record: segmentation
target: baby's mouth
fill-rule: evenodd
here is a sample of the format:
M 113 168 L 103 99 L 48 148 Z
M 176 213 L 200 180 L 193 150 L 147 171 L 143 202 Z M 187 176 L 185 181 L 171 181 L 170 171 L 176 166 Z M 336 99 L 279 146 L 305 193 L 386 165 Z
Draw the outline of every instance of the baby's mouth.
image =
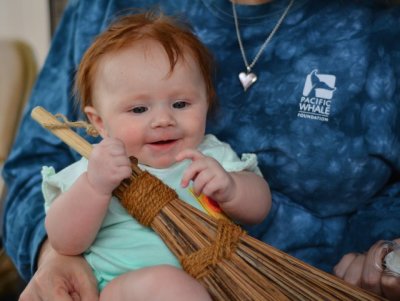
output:
M 177 141 L 178 140 L 169 139 L 171 140 L 162 140 L 153 142 L 150 144 L 157 145 L 166 145 L 171 144 Z
M 149 147 L 150 146 L 158 150 L 162 150 L 165 151 L 168 149 L 169 149 L 178 143 L 179 139 L 168 139 L 166 140 L 162 140 L 154 141 L 150 143 L 149 142 Z

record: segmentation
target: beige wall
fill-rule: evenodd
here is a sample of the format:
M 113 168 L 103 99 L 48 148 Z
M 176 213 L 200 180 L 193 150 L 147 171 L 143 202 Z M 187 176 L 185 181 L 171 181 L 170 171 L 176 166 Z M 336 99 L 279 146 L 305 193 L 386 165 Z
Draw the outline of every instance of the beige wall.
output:
M 33 48 L 39 66 L 42 66 L 43 63 L 48 51 L 50 40 L 50 26 L 48 0 L 0 0 L 0 39 L 5 38 L 11 38 L 23 40 L 29 43 Z

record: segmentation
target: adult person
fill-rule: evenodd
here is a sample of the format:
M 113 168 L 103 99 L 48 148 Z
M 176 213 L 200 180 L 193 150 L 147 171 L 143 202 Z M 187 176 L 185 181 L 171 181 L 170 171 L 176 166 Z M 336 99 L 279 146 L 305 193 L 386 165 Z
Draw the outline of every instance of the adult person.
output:
M 146 8 L 158 5 L 168 14 L 183 14 L 191 23 L 195 32 L 213 53 L 218 63 L 216 85 L 220 105 L 216 114 L 210 117 L 207 131 L 226 141 L 239 153 L 249 152 L 257 154 L 261 171 L 272 189 L 273 204 L 268 218 L 258 226 L 249 229 L 250 234 L 317 267 L 336 274 L 346 280 L 394 300 L 400 298 L 400 282 L 398 278 L 385 275 L 375 259 L 381 240 L 400 239 L 400 95 L 399 91 L 400 45 L 396 42 L 400 32 L 400 10 L 396 7 L 386 7 L 379 1 L 334 1 L 300 0 L 293 1 L 241 0 L 234 5 L 228 0 L 175 1 L 133 0 L 70 1 L 54 40 L 49 55 L 35 87 L 12 152 L 4 168 L 4 175 L 10 190 L 6 205 L 4 235 L 5 247 L 26 280 L 33 278 L 21 298 L 32 300 L 72 300 L 77 294 L 85 301 L 96 294 L 94 279 L 83 259 L 57 256 L 47 244 L 43 222 L 44 216 L 38 171 L 50 159 L 58 171 L 76 159 L 77 155 L 56 138 L 43 134 L 43 130 L 30 119 L 29 112 L 35 105 L 42 105 L 52 112 L 60 112 L 73 121 L 83 117 L 74 107 L 71 89 L 74 73 L 84 52 L 96 35 L 104 29 L 115 16 L 132 7 Z

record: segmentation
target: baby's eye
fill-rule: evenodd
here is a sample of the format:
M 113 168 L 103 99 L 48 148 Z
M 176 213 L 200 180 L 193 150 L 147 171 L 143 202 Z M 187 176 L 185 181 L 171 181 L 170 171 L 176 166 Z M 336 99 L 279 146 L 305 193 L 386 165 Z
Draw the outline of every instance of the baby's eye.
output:
M 145 112 L 149 109 L 147 107 L 141 106 L 137 106 L 139 107 L 134 107 L 131 111 L 136 114 L 140 114 Z
M 181 100 L 179 101 L 177 101 L 173 103 L 173 108 L 180 109 L 187 107 L 189 104 L 188 102 Z

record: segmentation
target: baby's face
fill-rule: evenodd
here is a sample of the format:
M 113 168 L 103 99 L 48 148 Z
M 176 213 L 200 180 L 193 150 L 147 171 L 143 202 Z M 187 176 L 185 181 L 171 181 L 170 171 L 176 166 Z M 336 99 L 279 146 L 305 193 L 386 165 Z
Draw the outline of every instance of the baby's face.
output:
M 129 156 L 134 156 L 143 164 L 158 168 L 165 168 L 176 162 L 175 157 L 181 150 L 189 148 L 196 148 L 203 139 L 205 131 L 206 116 L 208 108 L 206 88 L 202 74 L 197 64 L 190 55 L 186 55 L 185 60 L 178 61 L 172 73 L 170 73 L 170 63 L 164 49 L 155 41 L 144 41 L 115 53 L 107 55 L 101 60 L 94 82 L 94 106 L 101 120 L 94 125 L 99 129 L 102 136 L 108 136 L 118 138 L 124 142 Z

